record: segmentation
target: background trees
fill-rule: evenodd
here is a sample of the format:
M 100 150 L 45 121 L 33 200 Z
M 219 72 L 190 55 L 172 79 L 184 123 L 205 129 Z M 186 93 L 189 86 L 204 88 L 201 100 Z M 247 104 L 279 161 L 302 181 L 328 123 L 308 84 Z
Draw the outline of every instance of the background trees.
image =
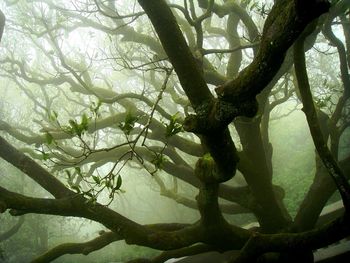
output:
M 0 199 L 1 212 L 9 209 L 12 216 L 20 216 L 30 213 L 70 216 L 89 219 L 102 224 L 111 232 L 103 232 L 93 240 L 59 246 L 36 258 L 36 262 L 46 262 L 67 253 L 87 254 L 116 241 L 124 240 L 128 243 L 166 251 L 154 257 L 152 262 L 161 262 L 168 258 L 215 250 L 241 250 L 231 262 L 248 262 L 269 252 L 283 252 L 274 256 L 286 263 L 285 254 L 295 249 L 304 249 L 297 257 L 306 261 L 311 250 L 339 239 L 349 234 L 348 214 L 319 229 L 314 229 L 321 211 L 338 187 L 346 208 L 349 201 L 349 186 L 345 177 L 349 172 L 349 51 L 349 1 L 333 1 L 331 7 L 327 1 L 201 1 L 49 1 L 8 1 L 1 7 L 6 15 L 6 28 L 1 44 L 1 71 L 2 83 L 0 156 L 39 184 L 35 190 L 22 190 L 1 178 Z M 131 191 L 130 199 L 138 195 L 134 191 L 140 182 L 140 177 L 161 195 L 192 209 L 198 209 L 199 214 L 150 222 L 122 210 L 120 202 Z M 308 149 L 295 145 L 307 143 L 308 132 L 297 124 L 295 114 L 302 108 L 305 112 L 317 153 L 314 161 Z M 252 214 L 259 223 L 259 229 L 247 230 L 236 226 L 247 221 L 241 214 Z M 153 214 L 159 210 L 143 191 L 138 200 L 138 206 L 149 205 Z M 289 116 L 280 133 L 270 127 Z M 291 202 L 283 203 L 284 196 L 297 191 L 299 195 Z M 284 133 L 284 148 L 277 156 L 278 141 Z M 308 68 L 305 72 L 305 53 Z M 302 188 L 298 183 L 305 180 Z

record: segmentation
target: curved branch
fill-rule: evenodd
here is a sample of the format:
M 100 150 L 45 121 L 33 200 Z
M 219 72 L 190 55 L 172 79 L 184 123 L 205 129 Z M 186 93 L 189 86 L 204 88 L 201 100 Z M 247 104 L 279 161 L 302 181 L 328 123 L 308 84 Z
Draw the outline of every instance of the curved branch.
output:
M 171 62 L 172 63 L 181 83 L 183 88 L 192 104 L 194 108 L 201 106 L 206 101 L 211 101 L 213 97 L 210 92 L 193 56 L 183 36 L 174 16 L 166 2 L 162 0 L 156 1 L 152 1 L 138 0 L 139 3 L 145 11 L 150 19 Z
M 120 236 L 113 232 L 106 232 L 101 235 L 90 241 L 82 243 L 67 243 L 59 245 L 53 248 L 31 261 L 33 263 L 41 263 L 50 262 L 59 257 L 66 254 L 80 254 L 87 255 L 106 246 L 115 241 L 121 240 Z
M 318 153 L 330 175 L 333 179 L 342 197 L 346 210 L 350 212 L 350 186 L 343 172 L 332 154 L 328 148 L 320 128 L 309 84 L 305 60 L 304 43 L 305 36 L 303 36 L 294 44 L 294 51 L 295 69 L 298 85 L 303 106 L 303 110 L 306 116 L 310 131 L 316 148 Z
M 150 263 L 161 263 L 171 258 L 178 258 L 186 256 L 195 255 L 213 250 L 212 246 L 205 245 L 203 244 L 198 244 L 200 245 L 195 245 L 190 247 L 174 250 L 166 251 L 157 256 L 150 260 Z
M 187 207 L 193 209 L 198 210 L 198 206 L 196 201 L 181 195 L 174 190 L 167 189 L 164 183 L 158 176 L 154 176 L 155 179 L 160 188 L 160 195 L 168 198 L 174 200 L 174 201 Z M 222 213 L 229 214 L 234 214 L 251 213 L 251 211 L 237 204 L 220 204 L 220 210 Z
M 15 234 L 16 234 L 23 224 L 24 222 L 24 218 L 25 217 L 21 216 L 18 221 L 12 228 L 5 232 L 0 234 L 0 242 L 1 242 L 9 238 Z
M 257 209 L 256 202 L 253 200 L 251 192 L 248 186 L 240 187 L 233 187 L 221 184 L 219 188 L 219 197 L 237 203 L 245 208 L 252 210 Z M 162 169 L 169 174 L 197 188 L 200 186 L 200 182 L 194 175 L 193 169 L 187 165 L 174 163 L 180 161 L 176 157 L 171 155 L 173 154 L 167 150 L 163 152 L 174 161 L 164 161 Z M 100 151 L 92 154 L 83 160 L 79 160 L 80 165 L 94 162 L 98 162 L 98 166 L 108 162 L 114 162 L 117 160 L 126 160 L 131 158 L 130 146 L 125 146 L 125 145 L 109 151 Z M 154 157 L 149 150 L 150 149 L 154 152 L 160 152 L 163 147 L 153 146 L 146 148 L 137 146 L 133 149 L 139 156 L 143 156 L 144 160 L 151 162 Z M 249 167 L 243 168 L 245 166 L 240 164 L 242 171 L 243 171 Z
M 306 250 L 312 250 L 326 246 L 349 235 L 350 234 L 349 215 L 348 213 L 332 222 L 321 227 L 310 231 L 299 233 L 290 233 L 272 234 L 270 235 L 257 233 L 251 237 L 242 250 L 238 258 L 231 259 L 228 263 L 244 263 L 253 262 L 259 256 L 267 252 L 282 252 Z
M 305 2 L 301 1 L 285 0 L 283 1 L 278 1 L 273 7 L 265 23 L 262 37 L 258 53 L 253 62 L 240 73 L 237 78 L 225 84 L 217 89 L 217 93 L 226 101 L 237 102 L 252 99 L 265 88 L 277 72 L 282 64 L 286 53 L 289 48 L 309 23 L 322 14 L 328 11 L 329 5 L 328 1 L 323 1 L 315 0 Z
M 2 37 L 5 25 L 5 16 L 1 10 L 0 11 L 0 43 L 2 38 Z
M 202 147 L 199 144 L 182 137 L 178 135 L 174 135 L 170 137 L 165 137 L 165 129 L 164 124 L 153 118 L 148 128 L 153 131 L 147 134 L 147 139 L 155 140 L 160 141 L 169 145 L 173 146 L 182 151 L 189 154 L 196 156 L 201 156 L 203 153 Z M 4 121 L 0 120 L 0 130 L 6 131 L 10 135 L 17 139 L 28 144 L 35 144 L 39 145 L 47 142 L 46 134 L 40 135 L 33 135 L 29 136 L 18 131 L 10 125 Z M 96 122 L 90 122 L 87 127 L 88 133 L 92 133 L 97 131 L 103 129 L 110 127 L 116 124 L 124 121 L 126 116 L 127 112 L 120 113 L 114 114 L 105 118 L 97 120 Z M 41 130 L 44 132 L 49 132 L 53 139 L 57 141 L 59 140 L 70 139 L 74 137 L 74 135 L 58 129 L 56 130 L 50 130 L 50 128 L 45 128 L 45 127 Z M 140 124 L 144 125 L 148 122 L 148 117 L 142 117 L 136 121 Z M 136 110 L 135 115 L 140 116 L 146 116 L 146 113 L 140 110 Z
M 253 42 L 257 40 L 259 33 L 257 28 L 254 22 L 245 9 L 238 5 L 236 2 L 232 1 L 227 1 L 222 5 L 214 4 L 213 8 L 213 12 L 219 16 L 219 17 L 223 17 L 228 14 L 233 13 L 239 17 L 245 25 L 248 31 L 250 40 Z M 198 2 L 200 7 L 205 8 L 207 8 L 209 4 L 209 0 L 199 0 Z
M 21 152 L 16 149 L 1 137 L 0 138 L 0 157 L 16 167 L 20 170 L 25 173 L 55 197 L 60 198 L 74 195 L 74 192 L 70 191 L 67 187 L 57 179 L 38 164 Z
M 79 199 L 78 195 L 66 197 L 66 198 L 57 199 L 35 198 L 29 197 L 16 193 L 10 191 L 0 186 L 0 200 L 3 204 L 3 208 L 1 212 L 3 212 L 8 209 L 12 209 L 10 211 L 10 215 L 17 216 L 29 213 L 47 214 L 58 215 L 64 215 L 79 216 L 79 213 L 75 206 L 76 200 Z
M 258 43 L 254 43 L 250 44 L 247 44 L 238 46 L 233 48 L 227 49 L 204 49 L 203 51 L 203 55 L 214 54 L 212 53 L 219 54 L 228 53 L 232 53 L 240 50 L 245 49 L 256 47 L 258 46 Z
M 2 212 L 7 209 L 11 209 L 10 214 L 14 216 L 22 215 L 28 213 L 49 214 L 53 215 L 81 217 L 93 220 L 102 224 L 123 239 L 129 244 L 133 244 L 151 247 L 156 249 L 167 250 L 176 249 L 191 245 L 196 243 L 203 239 L 203 231 L 200 231 L 200 225 L 169 224 L 141 225 L 98 203 L 94 204 L 91 203 L 80 195 L 76 194 L 67 198 L 55 199 L 34 198 L 25 196 L 17 193 L 12 192 L 0 187 L 0 201 Z M 242 242 L 242 235 L 237 237 Z M 245 233 L 249 232 L 241 230 Z M 248 237 L 244 236 L 245 240 Z
M 350 95 L 350 77 L 348 68 L 347 53 L 344 45 L 340 39 L 336 37 L 332 30 L 332 26 L 331 24 L 333 20 L 339 13 L 344 12 L 349 4 L 349 1 L 339 1 L 330 11 L 330 13 L 325 22 L 324 27 L 322 32 L 329 41 L 333 45 L 337 48 L 339 58 L 340 66 L 340 74 L 343 85 L 344 86 L 343 95 L 339 100 L 337 104 L 333 114 L 331 118 L 331 124 L 333 125 L 333 129 L 336 130 L 337 128 L 336 126 L 338 122 L 342 115 L 343 110 L 347 100 Z
M 38 257 L 31 261 L 33 263 L 50 262 L 55 259 L 61 256 L 68 254 L 80 254 L 87 255 L 93 252 L 103 248 L 108 245 L 116 241 L 123 240 L 121 236 L 113 232 L 106 232 L 102 231 L 101 235 L 90 241 L 82 243 L 67 243 L 59 245 L 46 252 Z M 149 225 L 148 227 L 155 230 L 162 231 L 172 231 L 184 227 L 184 225 L 170 224 L 164 225 L 158 224 L 160 225 Z

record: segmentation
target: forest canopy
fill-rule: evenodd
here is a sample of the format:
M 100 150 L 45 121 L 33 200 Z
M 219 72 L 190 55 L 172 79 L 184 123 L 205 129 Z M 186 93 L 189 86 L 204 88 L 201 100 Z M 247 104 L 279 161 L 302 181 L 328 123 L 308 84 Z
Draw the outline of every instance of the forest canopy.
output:
M 97 250 L 114 252 L 91 262 L 158 262 L 212 251 L 231 253 L 226 262 L 313 262 L 313 250 L 329 245 L 349 236 L 350 187 L 348 181 L 350 173 L 350 0 L 268 0 L 148 0 L 128 1 L 94 0 L 6 0 L 0 3 L 0 218 L 0 261 L 17 262 L 70 262 L 68 254 L 82 254 L 92 259 Z M 340 214 L 325 221 L 321 214 L 327 204 L 340 200 L 343 207 Z M 121 253 L 128 245 L 141 253 L 127 252 L 122 258 Z

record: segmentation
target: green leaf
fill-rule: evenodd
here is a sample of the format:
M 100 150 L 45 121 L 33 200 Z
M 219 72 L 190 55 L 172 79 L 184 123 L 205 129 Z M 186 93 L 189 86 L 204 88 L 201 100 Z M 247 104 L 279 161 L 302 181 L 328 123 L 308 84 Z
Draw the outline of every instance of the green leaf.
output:
M 82 176 L 81 168 L 80 167 L 76 167 L 74 168 L 78 175 Z
M 52 113 L 48 111 L 47 112 L 47 113 L 49 120 L 55 122 L 53 121 L 57 121 L 58 115 L 59 114 L 55 111 L 52 111 Z
M 88 130 L 88 126 L 89 122 L 87 115 L 84 113 L 82 116 L 81 122 L 80 126 L 81 130 L 86 131 Z
M 114 190 L 119 190 L 122 184 L 122 178 L 120 174 L 117 179 L 117 182 L 115 187 Z
M 70 127 L 71 125 L 71 130 L 72 132 L 80 137 L 83 133 L 83 132 L 88 130 L 89 120 L 86 114 L 84 113 L 81 118 L 81 121 L 79 125 L 75 120 L 71 119 L 69 121 Z
M 48 145 L 52 144 L 52 143 L 54 139 L 52 135 L 48 132 L 46 132 L 45 135 L 46 142 Z
M 100 108 L 102 104 L 102 103 L 99 99 L 97 103 L 93 102 L 92 103 L 91 107 L 90 105 L 90 110 L 93 114 L 97 116 Z
M 71 126 L 73 133 L 74 134 L 79 135 L 77 136 L 81 136 L 81 131 L 78 124 L 77 124 L 75 120 L 71 119 L 70 118 L 69 123 Z
M 176 114 L 172 115 L 170 120 L 169 124 L 165 124 L 166 128 L 165 135 L 166 137 L 170 137 L 178 133 L 183 131 L 183 127 L 181 123 L 179 121 L 179 117 L 177 112 Z
M 92 176 L 94 181 L 98 184 L 102 183 L 101 182 L 100 178 L 97 176 Z
M 160 154 L 156 153 L 153 159 L 152 161 L 151 159 L 151 163 L 154 164 L 155 168 L 161 170 L 163 169 L 163 165 L 166 160 L 167 162 L 166 156 L 165 158 L 163 154 Z
M 131 134 L 130 133 L 133 129 L 136 122 L 139 118 L 139 117 L 134 115 L 129 111 L 126 113 L 125 120 L 123 123 L 121 123 L 118 125 L 121 130 L 127 135 Z
M 50 157 L 50 155 L 44 152 L 42 152 L 42 159 L 45 161 L 49 159 Z

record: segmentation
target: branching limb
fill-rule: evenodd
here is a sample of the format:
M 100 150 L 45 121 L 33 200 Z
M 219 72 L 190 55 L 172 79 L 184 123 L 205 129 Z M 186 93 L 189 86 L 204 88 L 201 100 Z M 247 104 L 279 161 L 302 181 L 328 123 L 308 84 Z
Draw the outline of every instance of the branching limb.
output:
M 0 187 L 0 201 L 2 204 L 2 208 L 0 212 L 4 212 L 5 210 L 10 209 L 10 214 L 14 216 L 22 215 L 28 213 L 48 214 L 57 215 L 64 215 L 79 216 L 79 212 L 76 210 L 75 203 L 79 196 L 71 196 L 67 198 L 56 199 L 36 198 L 29 197 L 16 193 L 9 191 L 2 187 Z
M 41 263 L 50 262 L 59 257 L 66 254 L 80 254 L 87 255 L 108 245 L 113 242 L 117 241 L 121 239 L 118 235 L 113 232 L 106 232 L 101 235 L 90 241 L 82 243 L 67 243 L 59 245 L 53 248 L 31 261 L 33 263 Z
M 225 84 L 217 89 L 217 93 L 224 100 L 234 102 L 248 100 L 253 98 L 265 88 L 277 72 L 282 64 L 287 50 L 293 43 L 309 23 L 328 10 L 330 4 L 326 1 L 308 1 L 307 4 L 301 1 L 283 0 L 285 1 L 278 1 L 273 7 L 265 23 L 258 54 L 251 64 L 241 72 L 237 78 L 230 82 Z
M 129 244 L 141 245 L 163 250 L 177 249 L 194 244 L 200 241 L 203 235 L 198 225 L 170 224 L 141 225 L 98 203 L 94 204 L 90 203 L 80 195 L 71 196 L 67 198 L 55 199 L 34 198 L 8 191 L 0 186 L 0 203 L 1 213 L 10 208 L 10 213 L 14 216 L 22 215 L 28 213 L 47 214 L 65 216 L 81 217 L 93 220 L 102 224 L 113 231 L 119 237 L 123 239 Z
M 162 0 L 158 1 L 148 1 L 140 0 L 138 1 L 149 17 L 169 58 L 178 76 L 183 88 L 192 104 L 194 108 L 201 106 L 203 102 L 212 100 L 212 96 L 208 88 L 192 54 L 183 36 L 179 27 L 176 22 L 175 18 L 166 2 Z
M 294 44 L 294 50 L 295 70 L 301 98 L 303 105 L 303 110 L 306 116 L 311 134 L 318 153 L 329 173 L 333 179 L 342 197 L 346 210 L 350 212 L 350 186 L 343 172 L 332 154 L 328 148 L 320 128 L 311 92 L 307 74 L 304 49 L 304 35 Z
M 255 233 L 249 240 L 243 248 L 238 258 L 229 260 L 230 263 L 244 263 L 253 262 L 259 256 L 268 252 L 282 252 L 306 250 L 312 250 L 326 246 L 349 235 L 350 234 L 349 215 L 347 214 L 332 222 L 321 227 L 310 231 L 299 233 L 292 233 L 270 234 L 272 235 Z
M 349 2 L 347 1 L 340 1 L 330 9 L 330 13 L 325 22 L 324 27 L 322 32 L 329 41 L 333 45 L 337 48 L 339 58 L 340 66 L 340 75 L 344 88 L 342 97 L 340 97 L 332 115 L 330 125 L 332 125 L 331 129 L 335 130 L 339 129 L 337 126 L 339 120 L 341 119 L 343 110 L 346 104 L 347 100 L 350 96 L 350 78 L 348 66 L 347 52 L 344 45 L 340 39 L 336 36 L 332 30 L 332 23 L 333 19 L 348 8 Z
M 297 213 L 294 220 L 294 228 L 300 231 L 304 231 L 312 229 L 318 221 L 320 215 L 327 202 L 332 195 L 337 189 L 332 178 L 329 175 L 327 170 L 318 156 L 316 158 L 316 172 L 314 180 L 308 191 L 303 201 L 300 205 Z M 350 154 L 348 157 L 338 162 L 342 169 L 349 178 L 350 172 Z
M 213 250 L 213 247 L 203 244 L 198 244 L 200 245 L 195 245 L 190 247 L 182 248 L 182 249 L 166 251 L 157 256 L 150 260 L 150 263 L 161 263 L 171 258 L 178 258 L 186 256 L 194 255 L 206 252 Z
M 197 161 L 195 169 L 195 174 L 201 182 L 198 194 L 196 198 L 201 218 L 199 222 L 200 230 L 204 231 L 202 239 L 204 238 L 203 242 L 218 247 L 228 247 L 227 244 L 235 244 L 235 246 L 243 246 L 242 242 L 250 235 L 249 231 L 229 224 L 223 217 L 218 204 L 218 195 L 219 183 L 221 179 L 217 172 L 214 160 L 208 153 Z M 235 234 L 222 234 L 232 232 Z
M 197 210 L 198 206 L 196 201 L 181 195 L 175 191 L 171 189 L 167 189 L 167 188 L 164 183 L 159 177 L 155 175 L 154 178 L 156 181 L 160 188 L 160 193 L 161 195 L 171 199 L 178 203 L 190 208 Z M 248 209 L 237 204 L 220 204 L 220 210 L 222 213 L 229 214 L 235 214 L 250 213 L 252 212 Z
M 213 8 L 213 12 L 219 16 L 219 17 L 223 17 L 231 13 L 237 15 L 242 21 L 246 27 L 249 35 L 250 41 L 253 41 L 252 42 L 257 40 L 259 36 L 259 32 L 257 27 L 254 22 L 251 16 L 247 13 L 245 9 L 240 6 L 237 2 L 233 1 L 227 1 L 222 5 L 220 5 L 216 3 L 214 3 Z M 199 0 L 198 3 L 201 8 L 208 8 L 209 2 L 208 0 Z
M 70 196 L 74 195 L 74 192 L 70 191 L 67 187 L 52 175 L 26 155 L 20 152 L 11 145 L 0 136 L 0 157 L 13 165 L 26 174 L 54 196 L 54 197 L 59 198 Z
M 15 234 L 16 234 L 23 224 L 24 222 L 24 218 L 25 217 L 21 216 L 18 221 L 12 228 L 5 232 L 0 234 L 0 242 L 1 242 L 9 238 Z
M 203 150 L 199 144 L 193 141 L 191 141 L 176 134 L 170 137 L 166 137 L 164 124 L 154 118 L 148 127 L 152 132 L 147 134 L 149 140 L 154 140 L 161 141 L 191 155 L 199 156 L 203 154 Z M 47 143 L 47 138 L 45 132 L 49 132 L 52 137 L 52 139 L 56 141 L 68 139 L 71 139 L 75 136 L 58 128 L 54 130 L 50 130 L 47 126 L 41 130 L 45 134 L 32 135 L 28 135 L 20 131 L 13 127 L 5 121 L 0 120 L 0 130 L 6 131 L 10 135 L 19 140 L 27 144 L 34 144 L 38 145 Z M 90 122 L 87 126 L 87 132 L 90 134 L 109 127 L 116 123 L 120 123 L 124 121 L 127 114 L 127 111 L 122 113 L 117 113 L 107 117 L 96 120 L 96 122 Z M 147 117 L 146 113 L 140 110 L 136 110 L 135 115 L 141 116 L 136 122 L 142 125 L 146 125 L 148 121 Z M 109 151 L 113 149 L 113 146 L 108 148 L 92 151 L 94 152 L 105 151 Z

